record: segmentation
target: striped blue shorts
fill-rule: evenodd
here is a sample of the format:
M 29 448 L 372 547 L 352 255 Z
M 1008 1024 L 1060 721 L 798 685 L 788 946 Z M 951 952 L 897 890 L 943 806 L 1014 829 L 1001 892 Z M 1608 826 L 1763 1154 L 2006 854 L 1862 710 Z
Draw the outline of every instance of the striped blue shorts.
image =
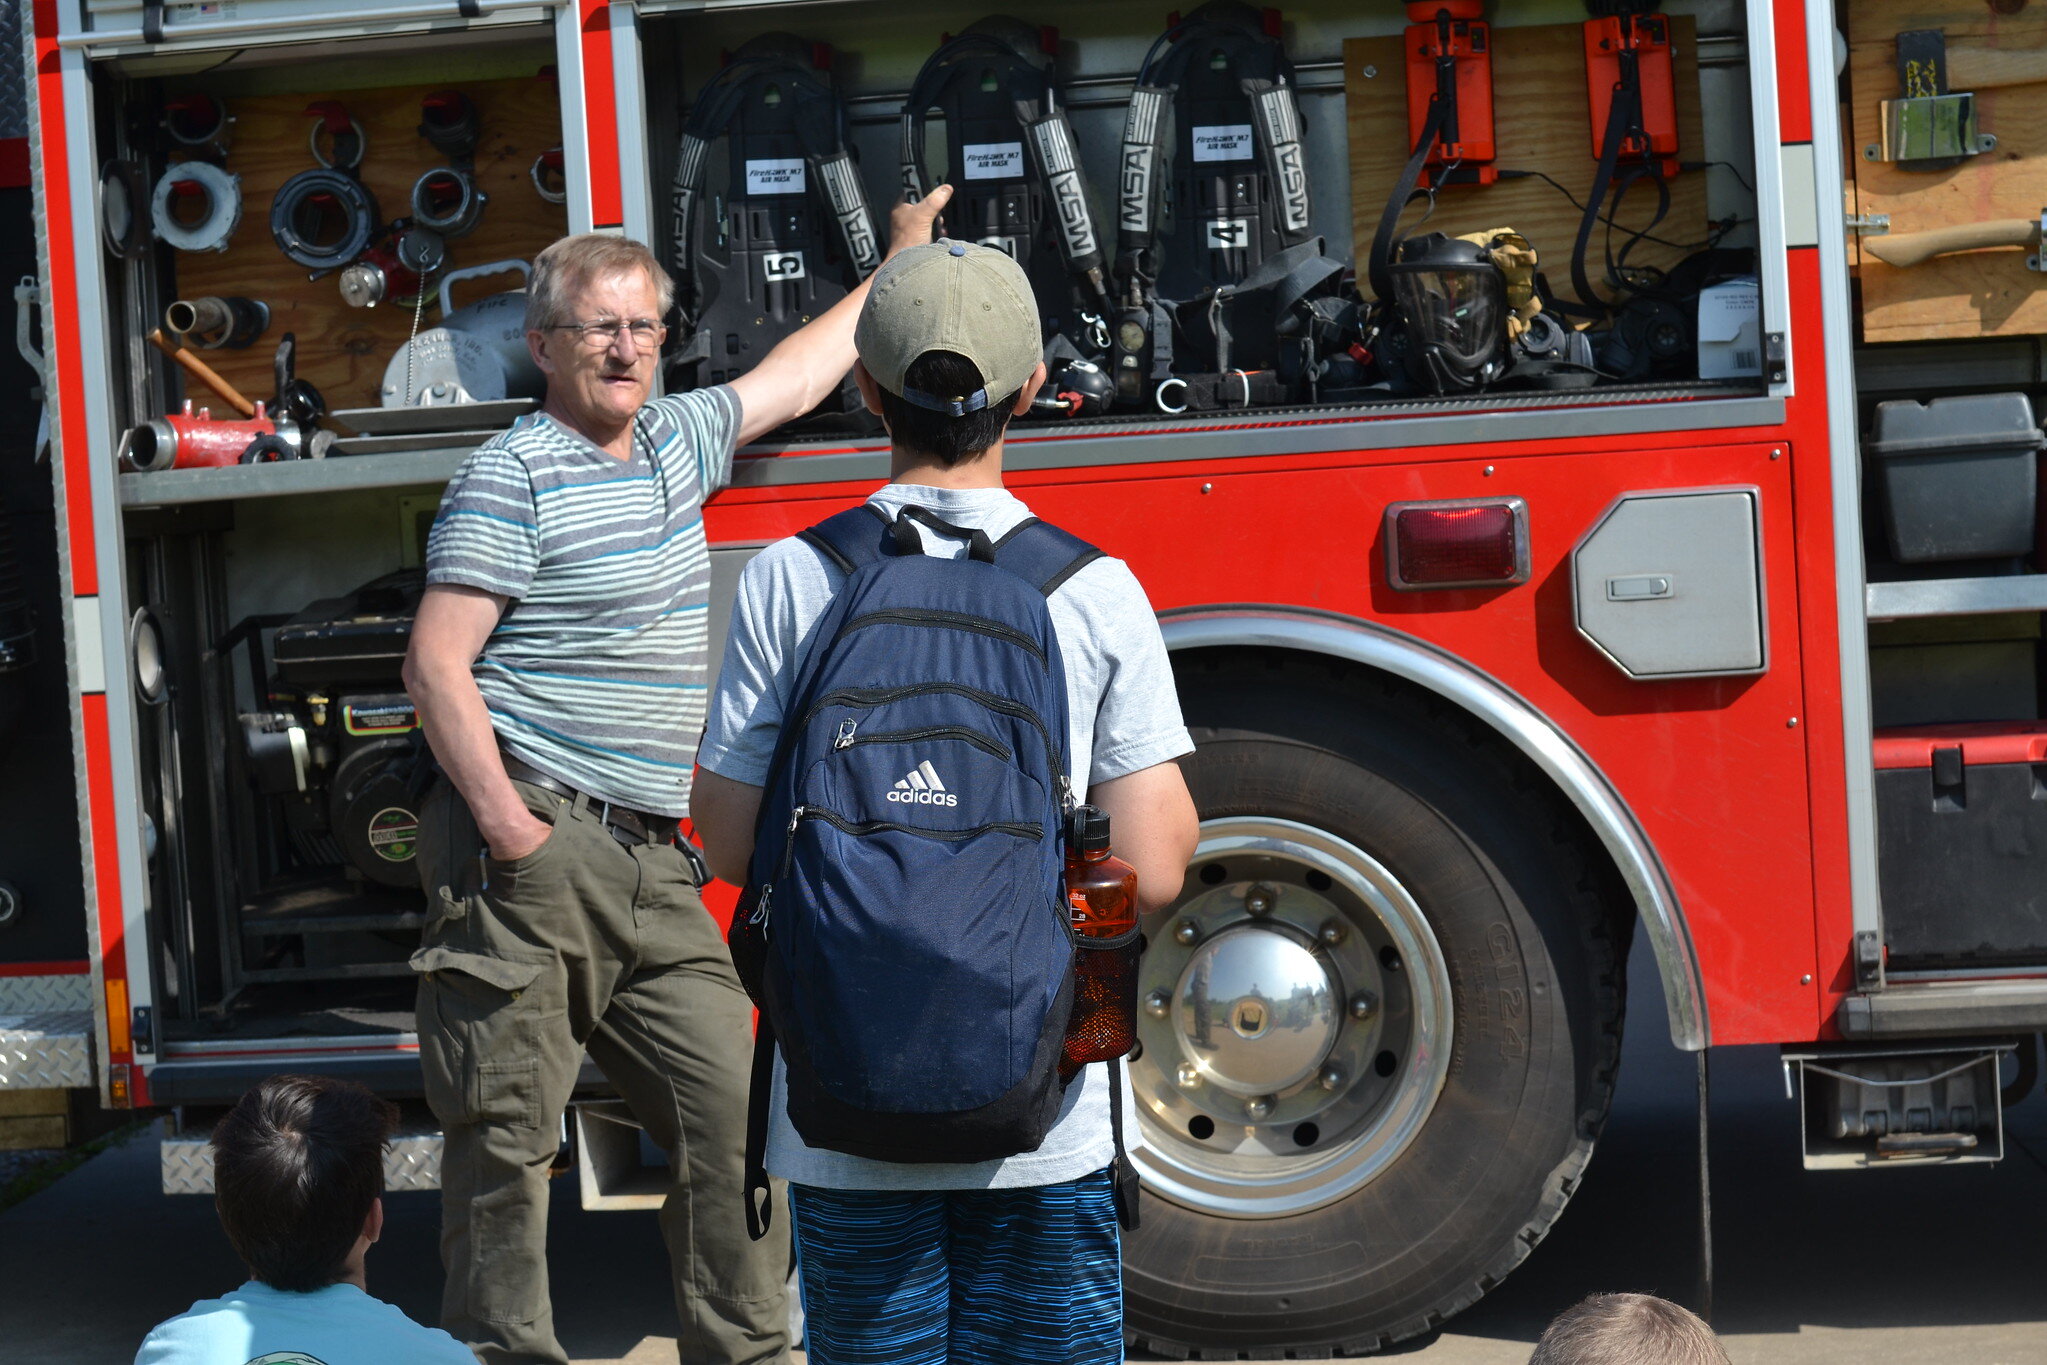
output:
M 1039 1187 L 937 1191 L 847 1191 L 792 1184 L 788 1189 L 800 1268 L 807 1354 L 813 1365 L 1117 1365 L 1123 1358 L 1119 1239 L 1108 1172 L 1101 1171 L 1071 1182 Z

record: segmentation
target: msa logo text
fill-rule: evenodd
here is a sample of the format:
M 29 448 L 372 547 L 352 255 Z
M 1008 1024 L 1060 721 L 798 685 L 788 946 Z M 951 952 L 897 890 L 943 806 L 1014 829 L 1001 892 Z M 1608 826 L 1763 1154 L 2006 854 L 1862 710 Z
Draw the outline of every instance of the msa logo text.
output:
M 887 794 L 887 801 L 899 803 L 952 807 L 957 805 L 957 797 L 948 791 L 928 760 L 921 762 L 902 779 L 898 780 Z

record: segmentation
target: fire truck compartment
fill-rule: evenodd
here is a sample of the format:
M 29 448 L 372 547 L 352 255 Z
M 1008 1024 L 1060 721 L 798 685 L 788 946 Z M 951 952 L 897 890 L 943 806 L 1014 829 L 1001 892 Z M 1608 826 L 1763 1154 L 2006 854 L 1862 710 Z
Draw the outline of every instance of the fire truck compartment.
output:
M 1844 1047 L 1786 1050 L 1783 1056 L 1787 1098 L 1792 1097 L 1795 1079 L 1802 1120 L 1804 1166 L 1810 1170 L 1879 1169 L 1995 1162 L 2004 1156 L 2000 1062 L 2016 1048 L 2009 1042 L 1980 1045 L 1887 1049 Z
M 2047 855 L 2047 724 L 2027 722 L 1915 727 L 1878 732 L 1875 742 L 1876 789 L 1880 836 L 1879 859 L 1888 965 L 1891 970 L 2047 965 L 2047 880 L 2041 876 L 2041 859 Z

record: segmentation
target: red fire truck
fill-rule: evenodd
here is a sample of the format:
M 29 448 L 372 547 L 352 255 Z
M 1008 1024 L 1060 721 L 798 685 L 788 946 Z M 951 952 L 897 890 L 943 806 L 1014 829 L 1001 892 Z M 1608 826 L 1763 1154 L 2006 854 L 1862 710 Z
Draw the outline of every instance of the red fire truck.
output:
M 2022 3 L 1750 0 L 1406 6 L 1302 0 L 1259 24 L 1287 53 L 1293 141 L 1225 122 L 1149 149 L 1183 169 L 1257 145 L 1275 155 L 1234 183 L 1282 197 L 1206 221 L 1210 245 L 1291 194 L 1368 294 L 1366 256 L 1388 199 L 1430 184 L 1428 229 L 1532 242 L 1556 315 L 1596 347 L 1579 384 L 1384 384 L 1259 400 L 1225 358 L 1205 406 L 1145 380 L 1108 413 L 1019 423 L 1006 447 L 1009 482 L 1038 512 L 1129 561 L 1158 609 L 1198 749 L 1185 765 L 1205 830 L 1182 900 L 1150 925 L 1136 1058 L 1145 1212 L 1124 1253 L 1132 1332 L 1169 1352 L 1366 1350 L 1427 1330 L 1488 1292 L 1562 1216 L 1614 1099 L 1629 943 L 1646 935 L 1668 1013 L 1630 1021 L 1681 1048 L 1782 1044 L 1812 1165 L 1868 1169 L 1997 1158 L 2001 1101 L 2029 1086 L 2047 1004 L 2039 630 L 2047 584 L 2035 555 L 2040 187 L 2028 187 L 2030 51 L 2047 29 Z M 27 85 L 10 134 L 35 253 L 0 488 L 17 542 L 0 568 L 0 687 L 11 688 L 0 770 L 0 1093 L 89 1088 L 106 1108 L 165 1111 L 166 1189 L 205 1189 L 205 1118 L 262 1074 L 310 1068 L 419 1095 L 407 957 L 422 916 L 409 868 L 415 726 L 394 672 L 437 488 L 498 418 L 422 391 L 442 379 L 483 400 L 447 275 L 523 257 L 563 230 L 674 240 L 684 119 L 727 55 L 772 29 L 800 33 L 835 90 L 870 203 L 893 199 L 905 91 L 960 12 L 938 0 L 35 0 L 20 10 Z M 1034 1 L 1103 232 L 1130 231 L 1131 121 L 1171 20 L 1161 5 Z M 716 571 L 711 636 L 748 555 L 859 498 L 886 475 L 886 439 L 851 424 L 751 448 L 706 514 Z M 429 262 L 378 212 L 356 244 L 351 205 L 434 174 L 455 88 L 482 114 L 455 179 L 490 203 Z M 644 1207 L 636 1134 L 590 1073 L 571 1135 L 586 1201 Z M 265 396 L 269 455 L 209 465 L 193 454 L 225 426 L 193 360 L 231 390 Z M 438 1147 L 422 1125 L 393 1148 L 393 1186 L 433 1184 Z M 1682 289 L 1686 259 L 1740 251 L 1745 272 Z M 1380 365 L 1397 338 L 1360 330 L 1333 354 Z M 49 453 L 16 417 L 41 399 Z M 292 387 L 307 376 L 327 395 L 324 419 Z

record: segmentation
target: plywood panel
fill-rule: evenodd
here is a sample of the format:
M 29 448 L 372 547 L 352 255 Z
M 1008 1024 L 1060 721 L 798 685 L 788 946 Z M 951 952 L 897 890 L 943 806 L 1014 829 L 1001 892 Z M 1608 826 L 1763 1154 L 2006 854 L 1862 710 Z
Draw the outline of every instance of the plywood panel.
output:
M 1898 94 L 1895 35 L 1900 30 L 1937 27 L 1970 46 L 2017 51 L 2047 47 L 2047 19 L 1995 17 L 1983 2 L 1939 4 L 1891 2 L 1854 7 L 1849 66 L 1851 140 L 1847 152 L 1858 214 L 1890 216 L 1893 235 L 1997 219 L 2036 218 L 2047 203 L 2047 84 L 2018 85 L 1977 91 L 1978 129 L 1998 137 L 1996 149 L 1943 172 L 1918 172 L 1867 159 L 1863 151 L 1880 140 L 1880 101 Z M 2001 248 L 1936 257 L 1906 269 L 1876 261 L 1858 238 L 1853 249 L 1861 284 L 1863 340 L 1874 342 L 2030 334 L 2047 331 L 2047 276 L 2026 269 L 2023 248 Z
M 1580 24 L 1493 29 L 1497 164 L 1503 169 L 1545 172 L 1583 203 L 1596 173 Z M 1407 137 L 1405 81 L 1401 37 L 1347 39 L 1344 49 L 1355 249 L 1362 273 L 1386 200 L 1413 148 Z M 1512 226 L 1534 243 L 1550 280 L 1564 288 L 1581 213 L 1557 188 L 1530 177 L 1483 186 L 1449 186 L 1440 192 L 1427 228 L 1454 235 Z M 1702 245 L 1707 231 L 1706 176 L 1688 172 L 1671 183 L 1671 207 L 1655 233 L 1676 246 L 1644 241 L 1629 254 L 1629 263 L 1668 268 Z M 1681 157 L 1697 159 L 1703 144 L 1694 19 L 1675 16 L 1673 46 Z M 1655 217 L 1655 188 L 1643 183 L 1630 192 L 1616 217 L 1615 246 Z M 1590 268 L 1595 283 L 1599 279 L 1604 228 L 1594 231 Z M 1402 225 L 1411 230 L 1424 212 L 1420 204 L 1409 208 Z
M 303 111 L 314 100 L 338 99 L 365 130 L 368 148 L 360 172 L 386 220 L 408 213 L 413 181 L 444 161 L 417 131 L 420 97 L 443 86 L 423 85 L 370 90 L 250 97 L 229 102 L 235 121 L 227 168 L 241 177 L 244 215 L 225 253 L 178 253 L 175 263 L 177 295 L 241 295 L 264 300 L 272 310 L 271 329 L 248 351 L 205 351 L 206 360 L 253 399 L 270 395 L 273 346 L 286 330 L 297 334 L 298 373 L 319 387 L 332 408 L 376 405 L 384 367 L 412 330 L 413 310 L 385 304 L 368 310 L 343 304 L 333 274 L 314 281 L 277 249 L 268 227 L 275 191 L 291 176 L 314 165 L 306 140 L 315 121 Z M 449 244 L 449 262 L 456 268 L 514 257 L 526 260 L 567 231 L 565 207 L 541 200 L 527 176 L 534 157 L 561 141 L 559 109 L 552 84 L 536 78 L 467 82 L 458 87 L 477 104 L 481 140 L 474 159 L 477 184 L 490 198 L 476 231 Z M 457 287 L 456 304 L 517 282 L 509 276 Z M 430 301 L 422 326 L 433 326 L 439 314 Z

